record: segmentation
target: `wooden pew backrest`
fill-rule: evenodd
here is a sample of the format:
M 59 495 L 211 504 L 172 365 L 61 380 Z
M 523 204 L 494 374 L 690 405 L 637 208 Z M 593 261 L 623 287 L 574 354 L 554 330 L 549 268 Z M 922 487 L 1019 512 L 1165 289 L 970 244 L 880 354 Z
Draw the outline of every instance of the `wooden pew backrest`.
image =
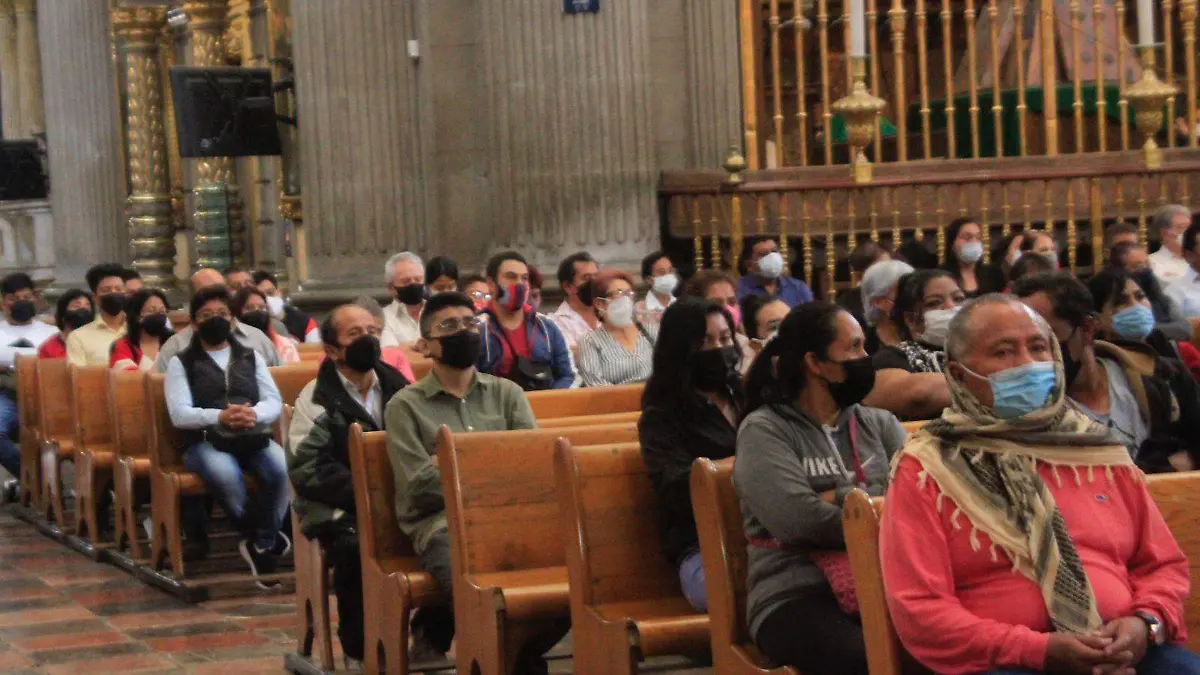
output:
M 529 392 L 527 396 L 536 419 L 543 420 L 564 417 L 575 417 L 640 411 L 643 388 L 642 384 L 609 387 L 559 390 Z
M 445 428 L 439 433 L 438 454 L 453 546 L 461 570 L 468 574 L 565 566 L 562 530 L 554 478 L 554 455 L 556 440 L 564 437 L 581 444 L 636 441 L 636 424 L 517 431 L 452 434 Z
M 320 362 L 313 361 L 268 368 L 281 395 L 282 403 L 295 406 L 296 398 L 307 384 L 316 378 Z
M 863 626 L 869 668 L 871 675 L 902 675 L 902 650 L 887 608 L 879 551 L 879 534 L 885 499 L 869 497 L 865 492 L 856 489 L 849 494 L 843 505 L 843 528 L 853 573 Z
M 1188 647 L 1194 651 L 1200 649 L 1200 593 L 1196 589 L 1196 580 L 1200 578 L 1200 472 L 1187 472 L 1147 476 L 1146 486 L 1174 537 L 1187 557 L 1193 582 L 1192 591 L 1184 601 L 1185 615 L 1188 633 Z
M 690 482 L 690 489 L 705 572 L 705 580 L 714 641 L 732 644 L 751 644 L 746 623 L 747 576 L 748 564 L 747 546 L 739 500 L 732 481 L 733 458 L 720 460 L 698 459 L 694 462 Z
M 148 456 L 147 444 L 150 437 L 150 424 L 147 424 L 147 411 L 144 380 L 146 375 L 139 371 L 119 371 L 109 370 L 107 374 L 108 396 L 108 405 L 112 426 L 112 440 L 116 447 L 118 454 L 122 456 L 143 457 Z
M 376 559 L 403 558 L 415 559 L 415 552 L 411 542 L 400 530 L 395 513 L 395 498 L 394 477 L 386 445 L 386 432 L 363 432 L 360 426 L 356 424 L 351 427 L 349 448 L 353 475 L 357 515 L 360 525 L 360 545 L 363 556 Z
M 75 441 L 77 449 L 100 444 L 107 444 L 113 441 L 112 426 L 108 400 L 107 376 L 110 368 L 98 366 L 74 366 L 70 367 L 73 428 Z
M 39 413 L 39 396 L 37 378 L 37 372 L 39 359 L 33 356 L 17 355 L 14 362 L 16 377 L 18 399 L 17 401 L 20 426 L 26 428 L 35 428 L 40 424 Z
M 68 363 L 65 359 L 42 359 L 38 366 L 38 392 L 40 416 L 39 425 L 43 438 L 73 438 L 71 399 L 71 387 Z
M 177 456 L 174 442 L 174 428 L 171 422 L 165 399 L 164 387 L 165 375 L 160 373 L 146 373 L 143 378 L 145 395 L 150 414 L 151 422 L 149 433 L 148 452 L 153 470 L 178 470 L 182 467 L 181 458 Z

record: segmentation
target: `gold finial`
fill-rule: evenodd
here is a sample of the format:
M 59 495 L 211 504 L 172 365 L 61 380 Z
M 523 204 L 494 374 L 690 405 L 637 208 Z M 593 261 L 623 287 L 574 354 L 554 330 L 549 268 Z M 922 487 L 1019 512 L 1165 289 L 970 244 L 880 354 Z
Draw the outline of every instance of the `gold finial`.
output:
M 874 137 L 877 117 L 886 106 L 886 102 L 870 93 L 867 89 L 865 81 L 865 58 L 855 57 L 852 61 L 853 88 L 850 94 L 834 102 L 831 107 L 833 112 L 842 117 L 845 124 L 848 143 L 851 147 L 851 167 L 856 183 L 869 183 L 872 179 L 871 164 L 865 155 L 864 150 Z
M 744 180 L 743 174 L 747 167 L 747 162 L 740 149 L 735 143 L 731 147 L 728 155 L 723 167 L 729 174 L 727 181 L 730 184 L 741 184 Z
M 1164 106 L 1167 100 L 1178 92 L 1177 88 L 1160 80 L 1155 71 L 1155 47 L 1151 45 L 1142 45 L 1138 47 L 1143 67 L 1142 78 L 1127 89 L 1126 96 L 1133 104 L 1135 111 L 1135 127 L 1146 138 L 1143 148 L 1147 169 L 1160 169 L 1162 162 L 1161 149 L 1156 142 L 1154 137 L 1162 127 L 1164 120 Z

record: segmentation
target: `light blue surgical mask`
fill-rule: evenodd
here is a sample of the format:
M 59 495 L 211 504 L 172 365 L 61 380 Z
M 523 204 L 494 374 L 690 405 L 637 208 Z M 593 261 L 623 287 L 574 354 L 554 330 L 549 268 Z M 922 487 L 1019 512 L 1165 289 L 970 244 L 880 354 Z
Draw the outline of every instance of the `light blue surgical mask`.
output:
M 1051 397 L 1056 384 L 1055 363 L 1051 361 L 1039 362 L 1035 361 L 991 374 L 987 378 L 990 384 L 994 400 L 991 411 L 997 418 L 1007 420 L 1019 417 L 1044 407 Z
M 779 278 L 782 274 L 784 269 L 784 260 L 781 254 L 777 252 L 771 252 L 760 259 L 757 264 L 759 273 L 761 277 L 771 280 Z
M 983 253 L 983 244 L 979 241 L 972 241 L 961 246 L 958 255 L 959 261 L 969 264 L 973 264 L 982 259 Z
M 1145 339 L 1154 328 L 1155 320 L 1152 310 L 1144 305 L 1136 304 L 1113 315 L 1112 320 L 1114 331 L 1122 338 L 1138 341 Z

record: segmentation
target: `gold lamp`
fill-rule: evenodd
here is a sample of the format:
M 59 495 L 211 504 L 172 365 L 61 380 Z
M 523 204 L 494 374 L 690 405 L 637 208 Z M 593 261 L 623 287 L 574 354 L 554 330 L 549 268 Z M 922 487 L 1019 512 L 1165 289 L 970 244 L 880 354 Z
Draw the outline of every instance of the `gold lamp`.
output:
M 872 141 L 876 126 L 876 119 L 886 106 L 886 102 L 870 93 L 866 86 L 866 57 L 853 57 L 851 63 L 853 84 L 850 94 L 834 102 L 831 107 L 832 111 L 844 120 L 848 142 L 852 149 L 851 160 L 852 175 L 857 183 L 870 183 L 872 179 L 872 166 L 863 149 Z
M 1167 100 L 1179 93 L 1177 88 L 1160 80 L 1155 71 L 1155 45 L 1142 45 L 1138 47 L 1143 70 L 1141 79 L 1128 88 L 1126 94 L 1134 106 L 1135 112 L 1135 127 L 1145 138 L 1143 150 L 1146 167 L 1150 169 L 1159 169 L 1162 164 L 1162 152 L 1154 137 L 1162 127 L 1165 115 L 1164 108 Z

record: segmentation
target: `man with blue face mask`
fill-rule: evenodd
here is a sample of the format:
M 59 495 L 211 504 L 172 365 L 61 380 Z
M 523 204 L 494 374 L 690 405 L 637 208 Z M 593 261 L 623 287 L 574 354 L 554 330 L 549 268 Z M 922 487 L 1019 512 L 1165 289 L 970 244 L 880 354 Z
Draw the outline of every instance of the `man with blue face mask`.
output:
M 1029 277 L 1014 284 L 1012 292 L 1047 321 L 1061 345 L 1068 396 L 1083 413 L 1104 426 L 1125 445 L 1139 466 L 1148 473 L 1194 469 L 1193 452 L 1200 451 L 1200 406 L 1195 385 L 1189 374 L 1157 356 L 1152 348 L 1142 342 L 1118 338 L 1116 343 L 1096 339 L 1099 321 L 1095 299 L 1083 283 L 1065 274 Z
M 739 279 L 736 291 L 739 301 L 748 295 L 753 295 L 777 297 L 792 308 L 813 300 L 812 292 L 805 283 L 787 275 L 786 262 L 780 252 L 776 241 L 768 238 L 748 239 L 746 260 L 748 273 Z

